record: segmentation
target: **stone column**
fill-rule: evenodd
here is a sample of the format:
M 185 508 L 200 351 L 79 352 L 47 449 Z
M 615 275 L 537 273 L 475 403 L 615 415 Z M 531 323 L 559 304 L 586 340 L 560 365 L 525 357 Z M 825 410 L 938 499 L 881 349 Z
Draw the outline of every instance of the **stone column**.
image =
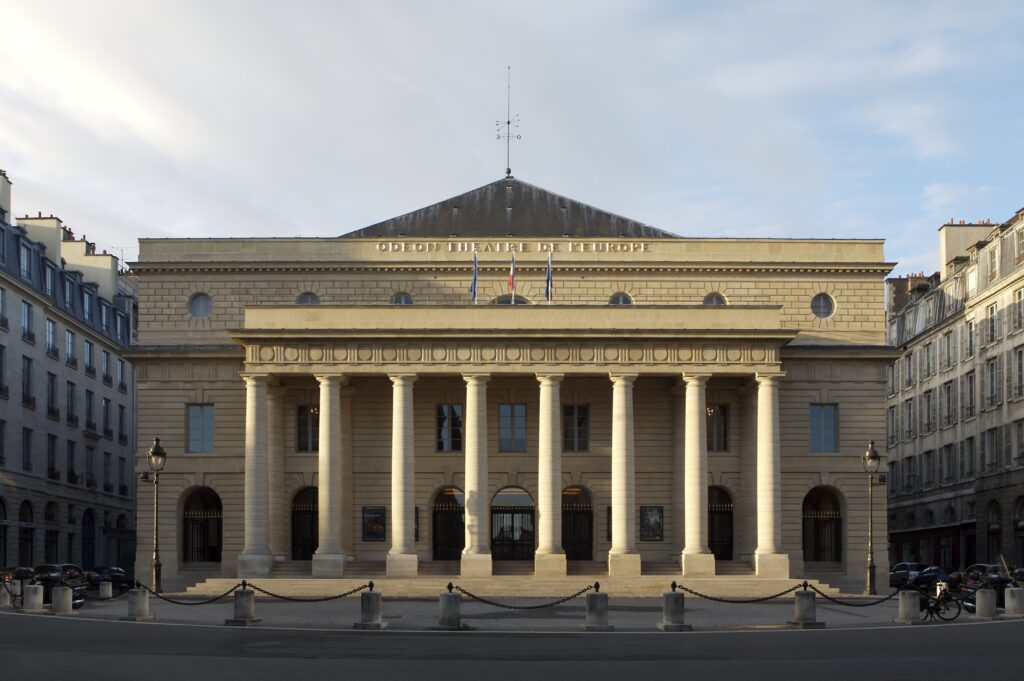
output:
M 341 539 L 343 499 L 343 485 L 341 439 L 340 389 L 345 377 L 338 375 L 324 375 L 316 377 L 320 385 L 319 391 L 318 494 L 318 547 L 313 557 L 312 570 L 313 577 L 341 577 L 344 573 L 345 555 L 342 548 Z
M 562 546 L 561 527 L 562 444 L 561 421 L 560 384 L 563 377 L 555 374 L 538 375 L 540 387 L 538 458 L 538 488 L 537 511 L 538 548 L 535 553 L 535 576 L 564 576 L 566 572 L 566 557 Z
M 640 555 L 636 548 L 634 432 L 633 409 L 633 385 L 636 375 L 613 375 L 612 452 L 612 545 L 609 555 L 609 575 L 615 577 L 638 577 L 641 573 Z
M 781 453 L 779 423 L 778 385 L 781 374 L 758 374 L 756 378 L 758 386 L 757 409 L 757 534 L 758 543 L 755 554 L 755 567 L 758 576 L 772 578 L 789 578 L 789 556 L 781 551 Z
M 404 374 L 390 375 L 393 386 L 391 483 L 391 548 L 387 556 L 387 577 L 415 577 L 418 572 L 418 560 L 414 543 L 414 505 L 415 501 L 413 387 L 416 375 Z
M 288 548 L 288 522 L 290 518 L 290 511 L 285 488 L 284 441 L 284 390 L 279 387 L 271 387 L 268 391 L 267 445 L 268 451 L 268 482 L 269 546 L 275 561 L 283 561 L 289 559 L 290 555 Z
M 246 418 L 244 496 L 245 542 L 243 550 L 238 557 L 238 576 L 244 578 L 269 576 L 273 561 L 273 556 L 269 548 L 268 523 L 267 397 L 268 375 L 250 374 L 243 377 L 246 384 Z
M 687 576 L 713 576 L 715 572 L 715 559 L 708 546 L 707 531 L 707 499 L 708 475 L 706 419 L 706 387 L 709 374 L 686 374 L 684 378 L 686 387 L 685 394 L 686 427 L 685 434 L 684 473 L 685 497 L 685 543 L 681 559 L 682 573 Z
M 672 549 L 681 552 L 685 544 L 685 478 L 684 471 L 685 443 L 685 384 L 681 382 L 672 386 L 670 390 L 673 406 L 673 424 L 672 507 L 673 541 Z
M 342 500 L 340 506 L 341 532 L 341 547 L 347 562 L 353 561 L 355 556 L 355 528 L 353 502 L 354 504 L 354 476 L 352 438 L 352 404 L 354 389 L 351 385 L 341 385 L 339 390 L 340 398 L 341 437 L 342 477 Z
M 460 572 L 462 576 L 471 577 L 491 576 L 492 572 L 492 559 L 490 551 L 490 530 L 488 465 L 487 390 L 488 375 L 471 374 L 463 376 L 466 383 L 466 410 L 464 424 L 465 472 L 465 547 L 461 559 Z

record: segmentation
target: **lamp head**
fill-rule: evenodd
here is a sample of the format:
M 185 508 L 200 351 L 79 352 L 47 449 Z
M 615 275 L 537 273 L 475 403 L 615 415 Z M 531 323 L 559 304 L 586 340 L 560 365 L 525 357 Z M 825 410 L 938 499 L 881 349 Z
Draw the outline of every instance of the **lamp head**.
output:
M 155 472 L 159 472 L 163 469 L 166 462 L 166 454 L 160 443 L 160 438 L 154 438 L 154 443 L 148 454 L 148 461 L 151 469 Z
M 865 471 L 869 474 L 874 474 L 878 469 L 880 462 L 880 456 L 877 452 L 874 446 L 874 441 L 869 441 L 867 449 L 862 457 L 862 463 Z

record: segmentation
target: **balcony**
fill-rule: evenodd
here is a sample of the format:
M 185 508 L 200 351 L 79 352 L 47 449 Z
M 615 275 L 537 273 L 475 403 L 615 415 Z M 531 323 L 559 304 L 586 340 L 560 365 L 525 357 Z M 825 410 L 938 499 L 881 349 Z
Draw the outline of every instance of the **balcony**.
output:
M 123 381 L 118 383 L 118 391 L 122 393 L 127 393 L 127 384 Z
M 36 398 L 29 394 L 23 392 L 22 399 L 22 404 L 26 407 L 32 409 L 36 409 Z
M 90 473 L 86 475 L 85 485 L 87 489 L 94 490 L 97 488 L 97 482 L 94 475 Z
M 102 381 L 104 385 L 111 386 L 112 386 L 113 383 L 112 376 L 108 374 L 104 374 L 102 377 Z
M 94 365 L 89 364 L 85 366 L 85 371 L 86 375 L 91 377 L 95 377 L 96 373 L 96 369 Z
M 36 337 L 34 332 L 27 329 L 23 329 L 22 336 L 23 340 L 34 345 Z
M 79 475 L 72 469 L 68 471 L 67 478 L 67 482 L 72 485 L 79 485 Z
M 122 496 L 128 496 L 128 485 L 123 483 L 119 485 L 119 494 Z
M 113 439 L 113 432 L 112 428 L 108 427 L 104 427 L 103 430 L 103 437 L 107 439 Z
M 70 412 L 67 416 L 67 424 L 72 427 L 79 427 L 79 417 L 75 414 L 70 414 Z
M 55 420 L 60 420 L 60 409 L 54 405 L 47 405 L 47 414 L 48 418 Z
M 100 437 L 97 428 L 97 424 L 93 421 L 87 419 L 85 424 L 84 433 L 86 436 L 94 439 L 98 439 Z
M 118 436 L 118 443 L 121 445 L 127 445 L 128 443 L 128 437 L 126 433 L 119 433 Z
M 66 365 L 71 368 L 77 369 L 78 366 L 78 362 L 77 358 L 73 356 L 66 357 Z
M 59 359 L 59 349 L 55 346 L 47 346 L 46 352 L 47 356 L 55 359 Z
M 56 481 L 60 481 L 60 471 L 55 468 L 50 467 L 52 468 L 48 468 L 47 475 L 48 479 Z

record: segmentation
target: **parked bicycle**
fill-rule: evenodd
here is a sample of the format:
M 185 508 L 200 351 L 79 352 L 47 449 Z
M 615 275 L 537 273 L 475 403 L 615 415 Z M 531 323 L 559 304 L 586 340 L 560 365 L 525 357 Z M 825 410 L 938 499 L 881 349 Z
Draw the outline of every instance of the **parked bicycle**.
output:
M 937 618 L 944 621 L 953 621 L 960 616 L 962 609 L 961 601 L 946 589 L 941 589 L 937 595 L 930 595 L 925 591 L 921 591 L 921 620 L 933 621 Z

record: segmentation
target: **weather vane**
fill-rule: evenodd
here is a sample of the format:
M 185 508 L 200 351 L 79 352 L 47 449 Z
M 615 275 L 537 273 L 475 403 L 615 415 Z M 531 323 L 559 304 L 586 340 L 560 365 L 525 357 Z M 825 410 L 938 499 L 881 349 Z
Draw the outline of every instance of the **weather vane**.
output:
M 505 121 L 496 121 L 496 139 L 506 141 L 506 176 L 511 177 L 510 158 L 510 144 L 513 139 L 520 140 L 522 136 L 513 130 L 519 128 L 519 115 L 512 116 L 510 105 L 510 67 L 509 65 L 507 76 L 507 109 Z

